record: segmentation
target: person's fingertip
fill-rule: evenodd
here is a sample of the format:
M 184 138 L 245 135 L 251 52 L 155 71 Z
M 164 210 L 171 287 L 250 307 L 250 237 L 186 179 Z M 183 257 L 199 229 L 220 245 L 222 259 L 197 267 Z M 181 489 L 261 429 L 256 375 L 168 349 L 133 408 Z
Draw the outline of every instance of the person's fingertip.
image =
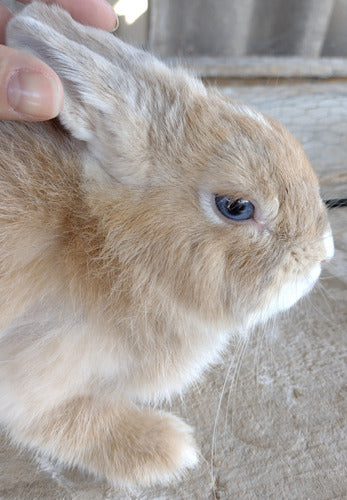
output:
M 62 88 L 55 79 L 42 73 L 26 69 L 21 69 L 14 72 L 10 77 L 8 81 L 7 92 L 7 96 L 9 104 L 13 110 L 21 115 L 28 116 L 37 119 L 49 119 L 57 116 L 61 109 L 63 97 L 62 92 Z
M 103 10 L 99 9 L 100 17 L 102 11 L 102 16 L 98 21 L 99 27 L 104 29 L 110 32 L 114 32 L 118 27 L 119 23 L 118 17 L 113 8 L 108 2 L 104 1 L 103 6 Z
M 117 15 L 116 15 L 115 19 L 115 23 L 113 27 L 110 31 L 112 33 L 116 32 L 119 26 L 119 19 Z

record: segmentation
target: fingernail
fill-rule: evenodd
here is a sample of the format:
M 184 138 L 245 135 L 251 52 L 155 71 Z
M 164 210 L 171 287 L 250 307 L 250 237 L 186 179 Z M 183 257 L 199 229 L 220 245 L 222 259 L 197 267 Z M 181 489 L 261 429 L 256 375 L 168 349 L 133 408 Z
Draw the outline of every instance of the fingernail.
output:
M 119 26 L 119 19 L 117 15 L 116 16 L 114 28 L 111 31 L 112 34 L 113 32 L 114 34 L 115 30 L 116 32 Z
M 53 118 L 59 113 L 61 98 L 58 86 L 54 80 L 41 73 L 35 72 L 28 70 L 19 70 L 13 74 L 9 81 L 7 92 L 9 104 L 16 112 L 38 118 L 45 119 Z

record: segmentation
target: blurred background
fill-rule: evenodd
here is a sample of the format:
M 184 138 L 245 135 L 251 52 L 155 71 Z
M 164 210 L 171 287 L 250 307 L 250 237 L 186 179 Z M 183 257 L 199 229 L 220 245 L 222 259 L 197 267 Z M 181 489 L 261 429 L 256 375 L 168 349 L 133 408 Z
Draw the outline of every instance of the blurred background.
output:
M 120 17 L 119 36 L 127 41 L 147 48 L 162 57 L 173 57 L 186 58 L 199 73 L 206 76 L 265 76 L 271 73 L 278 76 L 346 76 L 346 66 L 344 62 L 332 59 L 347 57 L 347 0 L 189 0 L 119 0 L 110 2 Z M 262 57 L 263 67 L 259 68 L 259 59 L 253 56 Z
M 174 0 L 119 0 L 111 3 L 121 19 L 120 35 L 130 41 L 142 44 L 162 56 L 189 55 L 222 57 L 220 56 L 275 55 L 284 55 L 310 57 L 332 56 L 337 57 L 347 56 L 347 0 L 209 0 Z
M 199 74 L 206 76 L 262 76 L 273 75 L 286 77 L 291 76 L 347 76 L 346 62 L 340 59 L 347 56 L 347 0 L 188 0 L 108 0 L 121 19 L 117 35 L 124 40 L 152 51 L 162 58 L 185 58 L 190 66 L 194 67 Z M 4 3 L 14 9 L 16 4 L 15 0 L 3 0 Z

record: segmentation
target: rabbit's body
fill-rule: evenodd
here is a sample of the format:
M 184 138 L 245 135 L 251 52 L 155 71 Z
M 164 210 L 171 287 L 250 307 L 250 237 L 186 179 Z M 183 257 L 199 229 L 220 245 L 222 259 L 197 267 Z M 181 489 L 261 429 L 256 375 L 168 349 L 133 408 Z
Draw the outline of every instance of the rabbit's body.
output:
M 175 416 L 134 405 L 160 401 L 180 392 L 216 360 L 232 334 L 248 328 L 291 306 L 312 287 L 320 273 L 321 261 L 332 256 L 333 246 L 325 209 L 319 197 L 317 180 L 300 146 L 282 126 L 247 107 L 227 101 L 214 90 L 210 90 L 181 70 L 171 70 L 151 56 L 138 51 L 95 29 L 79 26 L 63 10 L 34 3 L 10 23 L 8 39 L 10 45 L 33 52 L 54 67 L 63 81 L 66 97 L 60 118 L 67 131 L 56 121 L 42 124 L 0 123 L 0 276 L 1 306 L 0 418 L 15 440 L 63 461 L 126 484 L 166 481 L 197 462 L 197 454 L 190 428 Z M 216 210 L 215 194 L 253 201 L 255 215 L 248 220 L 231 221 Z

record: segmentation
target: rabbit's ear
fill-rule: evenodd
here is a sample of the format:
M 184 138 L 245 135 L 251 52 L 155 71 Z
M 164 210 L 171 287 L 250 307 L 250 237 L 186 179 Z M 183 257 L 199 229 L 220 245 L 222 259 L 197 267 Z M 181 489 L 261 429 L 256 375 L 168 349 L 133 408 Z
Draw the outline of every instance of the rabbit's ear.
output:
M 133 50 L 110 34 L 94 28 L 83 26 L 73 21 L 69 14 L 56 6 L 47 6 L 40 2 L 34 2 L 11 20 L 7 28 L 7 44 L 15 48 L 29 52 L 47 63 L 58 75 L 62 81 L 65 95 L 63 109 L 59 117 L 62 123 L 74 137 L 87 143 L 89 153 L 86 157 L 86 170 L 88 175 L 92 164 L 94 170 L 91 174 L 99 178 L 103 176 L 127 183 L 138 182 L 146 169 L 147 119 L 145 113 L 141 113 L 136 101 L 143 93 L 139 86 L 143 85 L 129 69 L 139 64 L 140 51 Z M 134 159 L 137 168 L 129 169 L 129 163 Z M 146 57 L 141 51 L 142 57 Z

